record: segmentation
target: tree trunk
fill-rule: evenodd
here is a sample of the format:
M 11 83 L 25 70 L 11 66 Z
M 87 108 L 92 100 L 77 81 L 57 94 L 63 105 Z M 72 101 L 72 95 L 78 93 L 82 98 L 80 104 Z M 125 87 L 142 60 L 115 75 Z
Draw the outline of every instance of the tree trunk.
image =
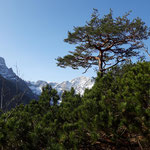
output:
M 99 71 L 101 74 L 102 77 L 103 75 L 103 52 L 101 50 L 99 53 L 98 66 L 99 64 Z

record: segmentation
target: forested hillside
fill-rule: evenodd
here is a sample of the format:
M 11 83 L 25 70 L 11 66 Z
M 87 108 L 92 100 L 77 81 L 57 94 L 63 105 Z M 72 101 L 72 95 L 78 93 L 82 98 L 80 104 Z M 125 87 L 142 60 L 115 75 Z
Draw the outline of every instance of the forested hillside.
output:
M 35 98 L 34 94 L 31 92 L 27 85 L 25 85 L 23 80 L 19 79 L 19 82 L 15 81 L 13 81 L 6 79 L 2 76 L 0 74 L 0 92 L 1 90 L 0 95 L 0 109 L 2 109 L 4 111 L 11 110 L 9 109 L 13 108 L 18 105 L 22 103 L 24 104 L 28 104 L 29 103 L 31 99 Z
M 32 92 L 24 80 L 23 80 L 18 76 L 16 75 L 12 69 L 13 68 L 8 68 L 3 57 L 0 57 L 0 109 L 2 109 L 4 111 L 11 110 L 9 109 L 13 108 L 19 104 L 24 103 L 22 104 L 27 104 L 29 103 L 31 99 L 37 99 L 37 96 L 34 94 Z
M 44 88 L 39 100 L 39 101 L 34 100 L 30 102 L 30 104 L 19 106 L 6 113 L 1 112 L 0 117 L 0 149 L 7 150 L 13 149 L 18 150 L 22 149 L 27 150 L 31 149 L 34 150 L 62 150 L 70 149 L 77 150 L 81 149 L 88 150 L 97 150 L 95 149 L 103 150 L 110 149 L 122 150 L 131 149 L 136 150 L 143 149 L 148 150 L 150 147 L 150 62 L 139 62 L 135 64 L 129 63 L 112 68 L 101 76 L 101 73 L 98 73 L 95 84 L 91 90 L 87 89 L 83 96 L 76 95 L 74 89 L 69 92 L 64 92 L 61 104 L 57 103 L 60 98 L 57 94 L 56 90 L 52 89 L 49 85 Z

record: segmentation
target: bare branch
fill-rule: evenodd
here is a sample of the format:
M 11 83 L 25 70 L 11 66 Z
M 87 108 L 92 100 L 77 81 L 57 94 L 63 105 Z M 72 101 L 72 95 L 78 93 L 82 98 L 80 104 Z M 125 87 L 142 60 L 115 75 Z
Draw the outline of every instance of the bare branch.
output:
M 150 53 L 147 51 L 149 50 L 144 48 L 144 50 L 150 57 Z
M 86 73 L 91 66 L 93 64 L 90 64 L 82 74 Z
M 128 60 L 129 59 L 123 59 L 121 60 L 117 60 L 117 62 L 109 67 L 108 67 L 102 70 L 104 71 L 109 69 L 115 66 L 121 62 Z

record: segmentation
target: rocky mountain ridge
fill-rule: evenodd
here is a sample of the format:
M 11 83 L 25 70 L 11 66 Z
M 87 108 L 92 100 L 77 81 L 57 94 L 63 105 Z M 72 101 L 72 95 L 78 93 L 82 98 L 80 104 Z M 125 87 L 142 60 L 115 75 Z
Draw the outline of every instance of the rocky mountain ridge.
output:
M 30 102 L 30 100 L 39 98 L 38 97 L 38 96 L 34 94 L 30 88 L 28 86 L 25 81 L 20 78 L 13 72 L 12 68 L 8 68 L 6 65 L 4 58 L 0 57 L 0 103 L 1 109 L 5 110 L 10 109 L 21 103 L 26 104 Z
M 0 75 L 6 79 L 17 85 L 19 89 L 23 90 L 21 91 L 26 91 L 26 94 L 30 97 L 35 98 L 35 97 L 40 95 L 42 91 L 42 87 L 43 87 L 48 84 L 52 86 L 53 88 L 57 90 L 59 95 L 61 95 L 65 90 L 68 91 L 73 87 L 74 88 L 76 93 L 79 94 L 83 95 L 84 91 L 86 88 L 91 89 L 94 84 L 94 79 L 87 77 L 81 76 L 83 77 L 78 77 L 69 81 L 65 81 L 61 83 L 52 82 L 48 82 L 40 80 L 36 82 L 26 81 L 25 81 L 20 78 L 13 72 L 12 68 L 8 68 L 6 65 L 4 58 L 0 57 Z
M 12 68 L 8 68 L 6 65 L 4 58 L 0 57 L 0 75 L 6 79 L 11 80 L 17 80 L 18 78 L 18 76 L 13 72 Z
M 35 94 L 40 95 L 42 91 L 42 87 L 46 86 L 48 84 L 52 86 L 52 88 L 53 88 L 57 90 L 59 95 L 61 95 L 65 90 L 68 91 L 73 87 L 74 88 L 76 93 L 79 94 L 83 95 L 86 88 L 91 89 L 94 84 L 95 80 L 88 77 L 85 77 L 81 76 L 83 77 L 78 77 L 74 79 L 73 79 L 70 81 L 63 81 L 62 83 L 50 82 L 43 81 L 39 80 L 40 81 L 34 82 L 28 81 L 27 83 L 29 87 Z

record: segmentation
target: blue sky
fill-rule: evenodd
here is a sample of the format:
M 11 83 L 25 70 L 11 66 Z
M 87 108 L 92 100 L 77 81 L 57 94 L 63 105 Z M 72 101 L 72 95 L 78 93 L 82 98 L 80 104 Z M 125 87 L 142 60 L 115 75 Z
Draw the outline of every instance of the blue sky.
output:
M 132 14 L 129 16 L 132 18 L 139 16 L 150 27 L 150 0 L 0 0 L 0 56 L 5 58 L 8 67 L 12 67 L 15 72 L 17 67 L 19 74 L 23 79 L 32 81 L 41 80 L 60 82 L 66 80 L 70 80 L 74 78 L 79 76 L 83 76 L 83 70 L 73 70 L 70 68 L 64 69 L 57 67 L 55 59 L 59 56 L 64 56 L 68 51 L 73 50 L 73 46 L 63 42 L 63 41 L 67 36 L 67 32 L 72 30 L 74 26 L 79 26 L 84 25 L 86 21 L 90 19 L 91 14 L 94 8 L 98 9 L 100 14 L 101 15 L 108 14 L 110 7 L 113 11 L 115 16 L 123 15 L 126 11 L 132 10 Z M 84 74 L 84 76 L 94 76 L 96 75 L 91 68 L 88 73 Z M 150 46 L 150 39 L 146 43 L 149 48 Z

